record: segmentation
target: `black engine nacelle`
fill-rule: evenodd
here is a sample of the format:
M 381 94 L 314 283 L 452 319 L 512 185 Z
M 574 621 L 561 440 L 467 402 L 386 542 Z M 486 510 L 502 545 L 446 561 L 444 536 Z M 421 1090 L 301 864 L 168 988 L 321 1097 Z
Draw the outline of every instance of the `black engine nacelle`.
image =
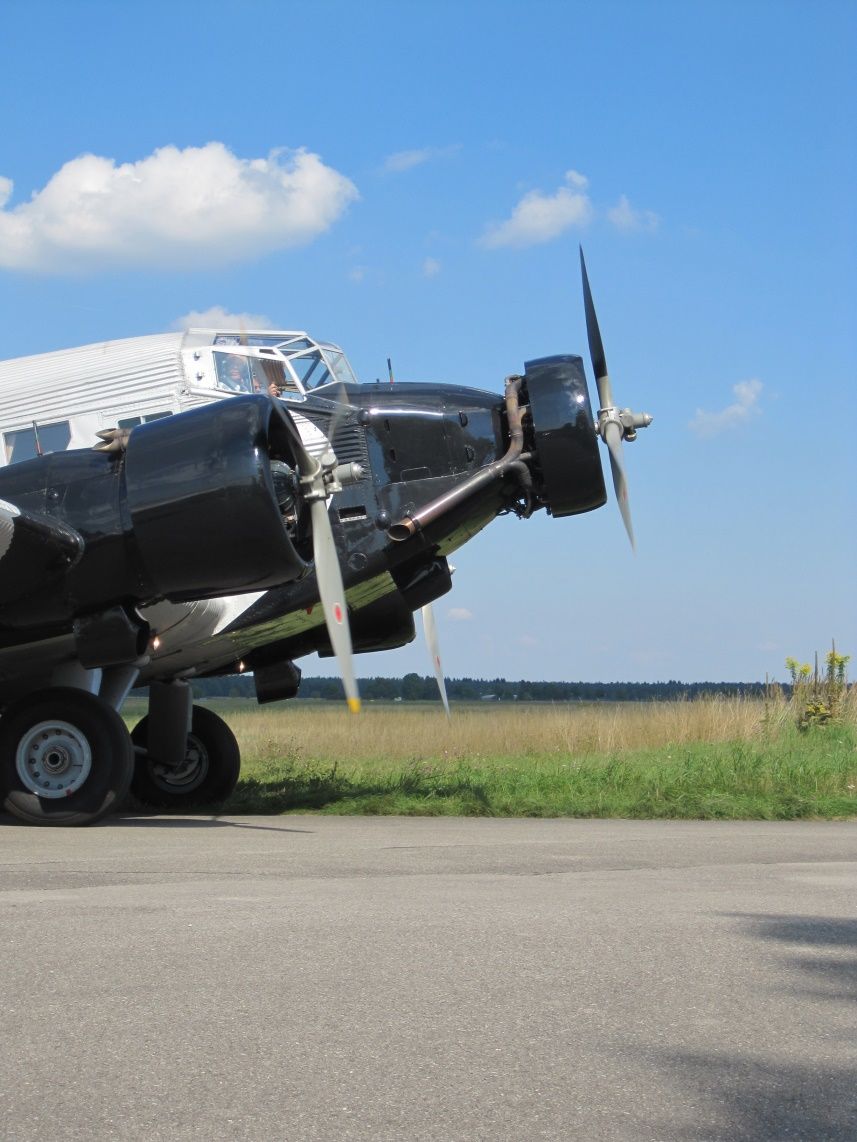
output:
M 265 588 L 297 580 L 305 573 L 306 565 L 289 537 L 280 510 L 281 488 L 275 488 L 270 458 L 288 456 L 288 441 L 267 397 L 230 399 L 180 415 L 144 424 L 133 431 L 128 442 L 124 473 L 125 501 L 135 542 L 148 578 L 158 596 L 173 600 L 196 599 Z
M 521 398 L 529 403 L 531 418 L 525 429 L 530 437 L 526 445 L 535 452 L 537 463 L 534 473 L 537 494 L 554 517 L 583 513 L 601 507 L 607 499 L 599 451 L 599 445 L 582 362 L 579 356 L 563 355 L 533 360 L 525 364 L 525 392 Z
M 142 425 L 132 431 L 124 452 L 111 453 L 82 450 L 55 453 L 0 470 L 0 496 L 22 509 L 74 530 L 84 542 L 82 554 L 49 584 L 35 582 L 39 592 L 27 588 L 25 565 L 19 590 L 9 593 L 16 600 L 0 606 L 0 624 L 13 627 L 48 626 L 81 615 L 102 612 L 115 605 L 131 607 L 161 599 L 181 601 L 262 589 L 294 581 L 305 575 L 308 565 L 298 552 L 282 511 L 284 465 L 294 465 L 289 440 L 267 397 L 247 396 L 226 400 Z M 277 487 L 272 473 L 272 458 L 278 473 Z

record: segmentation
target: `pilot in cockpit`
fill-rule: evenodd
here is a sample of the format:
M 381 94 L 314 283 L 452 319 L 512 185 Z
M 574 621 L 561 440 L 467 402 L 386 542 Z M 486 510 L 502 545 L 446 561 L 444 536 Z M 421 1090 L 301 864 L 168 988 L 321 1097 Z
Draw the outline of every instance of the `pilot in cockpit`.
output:
M 272 378 L 266 385 L 263 377 L 259 376 L 254 367 L 252 382 L 254 393 L 260 393 L 266 392 L 271 397 L 279 397 L 281 394 L 281 388 Z
M 254 392 L 248 359 L 232 354 L 226 356 L 219 370 L 219 380 L 221 385 L 234 391 L 243 392 Z

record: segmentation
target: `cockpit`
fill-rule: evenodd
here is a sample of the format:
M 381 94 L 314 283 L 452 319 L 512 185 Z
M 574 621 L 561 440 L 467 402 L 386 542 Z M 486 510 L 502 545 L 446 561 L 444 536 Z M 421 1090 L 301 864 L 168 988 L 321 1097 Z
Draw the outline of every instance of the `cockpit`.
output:
M 187 372 L 192 387 L 213 388 L 225 393 L 259 393 L 289 400 L 303 400 L 307 392 L 329 385 L 356 384 L 357 379 L 342 349 L 331 343 L 317 341 L 302 332 L 235 332 L 192 330 L 187 334 L 184 351 Z

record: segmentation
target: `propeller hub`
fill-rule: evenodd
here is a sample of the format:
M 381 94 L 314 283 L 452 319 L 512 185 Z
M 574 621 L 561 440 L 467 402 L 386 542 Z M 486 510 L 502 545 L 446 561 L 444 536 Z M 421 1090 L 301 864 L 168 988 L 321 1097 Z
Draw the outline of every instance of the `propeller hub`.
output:
M 583 252 L 581 247 L 580 259 L 586 323 L 591 359 L 601 406 L 594 428 L 609 451 L 615 493 L 626 530 L 633 550 L 635 543 L 629 507 L 627 482 L 622 451 L 623 441 L 634 441 L 638 429 L 648 427 L 653 418 L 647 413 L 635 413 L 628 408 L 620 409 L 614 404 L 602 339 L 589 284 Z

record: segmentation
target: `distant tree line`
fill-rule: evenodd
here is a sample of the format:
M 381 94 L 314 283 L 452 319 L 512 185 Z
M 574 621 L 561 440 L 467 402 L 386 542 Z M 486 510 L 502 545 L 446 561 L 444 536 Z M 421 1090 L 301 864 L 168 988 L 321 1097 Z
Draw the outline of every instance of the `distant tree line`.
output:
M 687 683 L 674 680 L 653 683 L 633 682 L 553 682 L 525 680 L 450 678 L 445 681 L 450 701 L 553 702 L 639 701 L 691 699 L 704 695 L 743 696 L 764 696 L 765 683 L 715 682 Z M 439 701 L 435 677 L 409 673 L 400 678 L 373 677 L 359 679 L 360 696 L 367 701 Z M 194 695 L 199 698 L 206 697 L 252 698 L 256 695 L 251 674 L 193 680 Z M 304 677 L 301 682 L 298 698 L 327 701 L 343 700 L 342 681 L 337 677 Z

